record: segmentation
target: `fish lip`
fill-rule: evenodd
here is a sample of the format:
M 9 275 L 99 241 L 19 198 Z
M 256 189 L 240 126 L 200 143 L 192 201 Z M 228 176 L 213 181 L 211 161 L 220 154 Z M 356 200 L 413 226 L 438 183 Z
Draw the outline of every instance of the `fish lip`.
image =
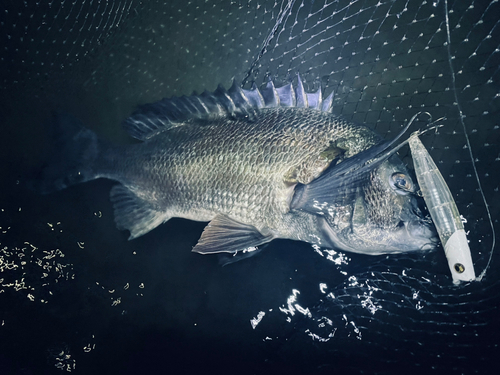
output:
M 407 232 L 409 237 L 418 240 L 423 240 L 427 241 L 420 247 L 420 250 L 431 250 L 436 248 L 439 242 L 439 239 L 437 231 L 432 221 L 425 220 L 424 218 L 419 218 L 415 220 L 405 223 L 405 228 Z
M 326 243 L 324 244 L 320 244 L 320 246 L 329 246 L 335 249 L 351 252 L 359 252 L 354 248 L 350 246 L 346 243 L 340 237 L 330 226 L 327 221 L 324 217 L 318 216 L 318 223 L 320 228 L 323 233 L 323 238 Z
M 436 232 L 436 234 L 429 238 L 428 237 L 428 242 L 423 245 L 422 246 L 420 249 L 425 251 L 428 250 L 433 250 L 437 247 L 440 242 L 440 240 Z
M 426 243 L 428 244 L 424 244 L 419 250 L 423 251 L 427 251 L 434 250 L 437 246 L 437 244 L 433 243 Z

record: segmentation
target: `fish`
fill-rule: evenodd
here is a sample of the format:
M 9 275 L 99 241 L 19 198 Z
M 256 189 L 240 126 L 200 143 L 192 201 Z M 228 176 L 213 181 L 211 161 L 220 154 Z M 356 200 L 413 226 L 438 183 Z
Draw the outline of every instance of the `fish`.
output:
M 324 99 L 321 88 L 313 93 L 306 92 L 299 74 L 296 87 L 291 83 L 277 88 L 271 79 L 262 89 L 254 84 L 249 91 L 234 83 L 228 91 L 221 85 L 213 92 L 168 98 L 138 107 L 123 123 L 124 130 L 141 142 L 128 145 L 117 145 L 99 137 L 70 114 L 59 113 L 54 116 L 57 154 L 43 169 L 40 179 L 40 191 L 50 193 L 80 183 L 100 178 L 117 181 L 110 192 L 117 229 L 130 231 L 129 240 L 142 236 L 170 219 L 175 217 L 208 223 L 192 251 L 202 254 L 249 254 L 277 238 L 301 241 L 320 247 L 373 255 L 429 250 L 436 247 L 437 240 L 435 228 L 419 207 L 418 187 L 407 168 L 391 149 L 395 141 L 388 142 L 368 127 L 350 122 L 332 112 L 333 93 Z

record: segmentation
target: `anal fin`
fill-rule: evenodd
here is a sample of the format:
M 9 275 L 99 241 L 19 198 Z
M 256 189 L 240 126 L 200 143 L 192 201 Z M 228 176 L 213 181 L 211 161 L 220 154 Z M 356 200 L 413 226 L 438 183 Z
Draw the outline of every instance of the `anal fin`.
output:
M 264 235 L 259 231 L 254 226 L 238 222 L 230 218 L 225 215 L 219 214 L 206 226 L 199 241 L 192 250 L 201 254 L 209 254 L 225 252 L 232 253 L 261 245 L 271 241 L 275 237 L 271 234 Z
M 129 240 L 134 239 L 142 235 L 147 233 L 170 218 L 165 212 L 158 211 L 148 202 L 138 197 L 131 190 L 120 184 L 115 186 L 111 189 L 110 198 L 114 208 L 115 220 L 117 228 L 121 230 L 130 230 L 130 235 Z

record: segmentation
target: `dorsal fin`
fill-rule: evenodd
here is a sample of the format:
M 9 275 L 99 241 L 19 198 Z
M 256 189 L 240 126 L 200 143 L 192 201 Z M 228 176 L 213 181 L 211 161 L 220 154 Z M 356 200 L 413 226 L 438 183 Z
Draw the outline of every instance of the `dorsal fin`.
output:
M 294 107 L 296 106 L 296 102 L 295 93 L 291 82 L 289 84 L 276 89 L 276 91 L 278 94 L 280 101 L 280 106 L 285 107 Z
M 251 90 L 246 90 L 242 89 L 243 93 L 248 100 L 250 105 L 251 105 L 255 108 L 261 108 L 265 107 L 265 102 L 263 97 L 260 91 L 254 83 Z
M 333 91 L 321 104 L 321 108 L 320 110 L 324 112 L 330 112 L 332 107 L 333 101 Z
M 265 88 L 261 90 L 262 97 L 264 98 L 265 106 L 265 107 L 269 108 L 272 107 L 278 107 L 280 104 L 280 99 L 273 82 L 272 80 L 269 80 Z
M 305 108 L 309 107 L 308 102 L 308 96 L 304 89 L 301 79 L 299 74 L 297 74 L 297 79 L 298 79 L 296 91 L 296 106 L 299 107 Z
M 318 110 L 322 110 L 322 93 L 321 88 L 319 88 L 316 93 L 306 93 L 307 97 L 308 105 L 309 108 L 313 108 Z
M 164 131 L 181 125 L 187 121 L 194 118 L 204 119 L 215 116 L 242 114 L 246 115 L 262 108 L 283 107 L 290 107 L 311 108 L 325 112 L 330 111 L 333 99 L 333 92 L 323 102 L 321 88 L 315 93 L 306 93 L 300 75 L 297 75 L 298 81 L 296 89 L 290 83 L 276 89 L 272 80 L 269 80 L 265 88 L 260 89 L 254 84 L 251 90 L 241 89 L 234 81 L 230 89 L 226 91 L 220 84 L 214 92 L 205 91 L 200 95 L 193 94 L 189 96 L 166 98 L 154 103 L 142 105 L 128 118 L 124 121 L 123 126 L 132 137 L 142 140 L 146 140 Z

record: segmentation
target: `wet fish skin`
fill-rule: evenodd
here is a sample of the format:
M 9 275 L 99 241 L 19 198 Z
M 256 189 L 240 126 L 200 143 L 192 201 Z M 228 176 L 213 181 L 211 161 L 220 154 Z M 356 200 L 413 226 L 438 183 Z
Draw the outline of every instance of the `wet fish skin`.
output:
M 371 146 L 378 138 L 366 128 L 354 127 L 332 115 L 321 112 L 295 108 L 262 109 L 255 121 L 243 119 L 228 120 L 224 118 L 214 119 L 208 124 L 200 124 L 195 120 L 157 136 L 141 144 L 131 146 L 115 152 L 120 155 L 111 161 L 98 161 L 96 176 L 116 180 L 151 204 L 157 207 L 166 220 L 171 217 L 182 217 L 193 220 L 211 221 L 217 213 L 226 215 L 239 222 L 253 224 L 260 232 L 266 228 L 282 233 L 288 228 L 276 228 L 281 216 L 289 212 L 289 203 L 296 183 L 309 183 L 325 169 L 331 160 L 319 157 L 332 140 L 355 138 L 358 149 Z M 327 132 L 336 134 L 336 138 L 326 137 Z M 139 236 L 132 228 L 132 238 Z M 100 165 L 109 165 L 104 171 Z M 358 150 L 348 150 L 348 155 Z
M 361 178 L 349 183 L 351 174 L 327 194 L 321 210 L 310 209 L 308 205 L 290 206 L 298 187 L 320 185 L 322 192 L 334 181 L 317 178 L 327 170 L 332 170 L 381 143 L 381 137 L 366 127 L 350 123 L 330 112 L 306 107 L 283 107 L 279 105 L 280 98 L 273 86 L 259 99 L 258 90 L 244 92 L 233 87 L 227 95 L 223 90 L 213 96 L 182 98 L 152 105 L 141 109 L 128 120 L 130 133 L 144 142 L 127 146 L 111 146 L 68 118 L 63 119 L 62 127 L 73 128 L 73 141 L 82 144 L 81 151 L 75 153 L 76 145 L 69 146 L 73 153 L 82 157 L 80 163 L 74 161 L 71 167 L 58 168 L 63 176 L 50 173 L 45 177 L 57 189 L 96 178 L 107 178 L 120 182 L 110 190 L 117 228 L 130 230 L 130 239 L 137 238 L 174 216 L 200 221 L 210 221 L 194 250 L 201 253 L 234 252 L 261 245 L 277 238 L 286 238 L 370 254 L 417 250 L 428 247 L 433 233 L 423 230 L 424 234 L 414 237 L 406 227 L 401 228 L 401 221 L 425 225 L 412 197 L 395 192 L 386 175 L 397 172 L 409 175 L 403 164 L 396 158 L 386 160 Z M 299 102 L 308 104 L 304 92 L 295 91 L 295 95 L 302 98 Z M 274 106 L 267 106 L 263 97 L 268 97 L 274 95 Z M 323 102 L 320 96 L 312 98 L 320 109 Z M 165 112 L 174 121 L 166 121 L 161 117 Z M 197 99 L 205 109 L 195 108 Z M 359 159 L 359 164 L 367 163 L 368 159 Z M 292 96 L 293 91 L 280 89 Z M 293 103 L 294 97 L 290 97 L 287 103 Z

